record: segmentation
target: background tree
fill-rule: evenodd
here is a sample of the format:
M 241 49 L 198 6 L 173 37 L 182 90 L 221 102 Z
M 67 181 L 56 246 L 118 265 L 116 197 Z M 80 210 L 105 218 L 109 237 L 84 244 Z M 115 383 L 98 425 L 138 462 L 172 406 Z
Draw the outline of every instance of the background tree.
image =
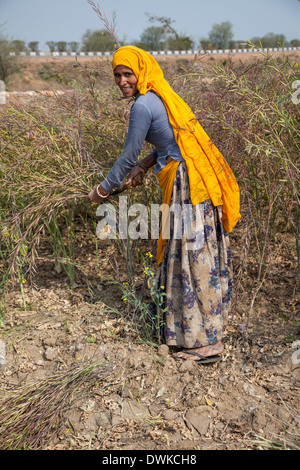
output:
M 290 41 L 291 48 L 292 47 L 300 47 L 300 40 L 298 39 L 294 39 Z
M 281 34 L 275 34 L 271 32 L 266 34 L 262 37 L 254 37 L 250 40 L 251 42 L 259 47 L 270 48 L 276 48 L 289 45 L 288 44 L 288 40 L 287 42 L 285 35 Z
M 10 52 L 14 52 L 14 50 L 11 42 L 7 40 L 5 36 L 3 36 L 0 31 L 0 78 L 7 86 L 8 77 L 15 72 L 20 71 L 21 66 L 17 61 L 17 59 L 9 54 Z
M 4 81 L 6 83 L 7 78 L 8 76 L 11 72 L 11 66 L 12 60 L 10 56 L 9 58 L 9 53 L 11 50 L 9 43 L 4 37 L 0 36 L 0 80 Z
M 97 52 L 114 51 L 114 41 L 112 37 L 108 32 L 104 30 L 100 30 L 92 31 L 88 29 L 84 35 L 82 39 L 82 52 Z
M 22 40 L 12 40 L 10 43 L 12 51 L 17 52 L 24 52 L 28 51 L 28 47 L 27 49 L 25 42 Z
M 190 50 L 194 48 L 194 42 L 189 36 L 179 35 L 176 37 L 170 37 L 167 39 L 168 49 L 173 51 L 176 50 L 181 51 Z
M 213 47 L 217 49 L 225 49 L 229 48 L 230 42 L 233 39 L 232 24 L 228 21 L 218 24 L 214 24 L 208 35 L 209 40 L 212 46 Z
M 137 47 L 147 50 L 151 50 L 156 51 L 165 49 L 166 43 L 166 35 L 163 27 L 159 26 L 150 26 L 144 30 L 140 37 L 140 41 L 135 43 Z
M 205 38 L 201 38 L 199 41 L 199 46 L 202 48 L 200 49 L 209 50 L 211 49 L 211 44 L 209 39 Z
M 154 22 L 159 23 L 160 27 L 164 33 L 165 37 L 165 42 L 164 46 L 171 50 L 188 50 L 194 48 L 194 41 L 188 36 L 182 33 L 178 33 L 176 29 L 171 24 L 175 22 L 173 19 L 166 17 L 162 17 L 152 16 L 147 13 L 150 22 Z
M 34 52 L 38 52 L 39 48 L 39 42 L 37 41 L 30 41 L 28 44 L 28 49 L 29 47 L 30 51 Z
M 70 41 L 72 42 L 68 42 L 67 45 L 68 50 L 72 52 L 77 52 L 79 50 L 80 44 L 81 43 L 74 41 Z
M 50 52 L 55 52 L 56 50 L 56 42 L 54 41 L 47 41 L 46 44 L 48 47 Z
M 58 52 L 65 52 L 67 49 L 67 45 L 66 41 L 58 41 L 57 44 L 57 48 Z

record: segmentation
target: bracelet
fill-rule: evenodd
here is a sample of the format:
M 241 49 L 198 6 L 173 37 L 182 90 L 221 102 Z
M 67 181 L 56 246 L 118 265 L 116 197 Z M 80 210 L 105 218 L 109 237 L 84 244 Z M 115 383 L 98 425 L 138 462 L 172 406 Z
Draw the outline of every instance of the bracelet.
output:
M 140 166 L 143 170 L 144 168 L 145 174 L 148 170 L 148 169 L 142 162 L 137 162 L 136 166 Z
M 110 194 L 109 193 L 105 195 L 102 195 L 99 191 L 99 189 L 98 189 L 100 185 L 96 187 L 96 191 L 98 196 L 102 198 L 106 198 L 109 197 Z

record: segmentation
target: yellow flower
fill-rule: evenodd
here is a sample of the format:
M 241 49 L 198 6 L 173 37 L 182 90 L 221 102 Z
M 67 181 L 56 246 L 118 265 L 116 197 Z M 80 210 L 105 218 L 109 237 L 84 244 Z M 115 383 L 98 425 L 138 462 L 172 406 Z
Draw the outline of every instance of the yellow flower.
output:
M 161 289 L 165 289 L 165 286 L 161 285 L 163 286 L 160 286 Z
M 123 301 L 127 301 L 127 298 L 124 298 Z
M 22 282 L 23 284 L 26 283 L 26 279 L 23 279 Z
M 146 253 L 146 257 L 147 256 L 151 258 L 153 257 L 153 256 L 150 251 Z

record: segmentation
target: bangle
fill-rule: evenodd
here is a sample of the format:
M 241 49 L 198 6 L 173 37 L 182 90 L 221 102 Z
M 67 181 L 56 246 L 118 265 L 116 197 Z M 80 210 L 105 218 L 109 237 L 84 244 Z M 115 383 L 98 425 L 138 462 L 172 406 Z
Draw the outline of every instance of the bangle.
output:
M 102 198 L 106 198 L 109 197 L 110 193 L 105 194 L 107 195 L 102 195 L 99 191 L 99 187 L 100 185 L 96 187 L 96 191 L 98 196 Z
M 145 174 L 148 170 L 148 168 L 141 162 L 137 162 L 136 166 L 140 166 L 145 172 Z

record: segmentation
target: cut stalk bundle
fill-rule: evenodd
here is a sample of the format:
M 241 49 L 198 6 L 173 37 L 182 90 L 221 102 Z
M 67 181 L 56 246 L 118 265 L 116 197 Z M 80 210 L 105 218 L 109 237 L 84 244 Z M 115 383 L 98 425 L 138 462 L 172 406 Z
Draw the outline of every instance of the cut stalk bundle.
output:
M 25 386 L 6 390 L 4 396 L 0 400 L 0 450 L 11 450 L 40 449 L 45 447 L 56 436 L 63 430 L 67 423 L 68 415 L 79 399 L 84 399 L 92 389 L 100 388 L 104 381 L 111 375 L 115 368 L 115 364 L 104 361 L 92 364 L 76 364 L 66 371 L 59 372 L 52 377 L 44 379 L 38 383 L 29 384 Z

